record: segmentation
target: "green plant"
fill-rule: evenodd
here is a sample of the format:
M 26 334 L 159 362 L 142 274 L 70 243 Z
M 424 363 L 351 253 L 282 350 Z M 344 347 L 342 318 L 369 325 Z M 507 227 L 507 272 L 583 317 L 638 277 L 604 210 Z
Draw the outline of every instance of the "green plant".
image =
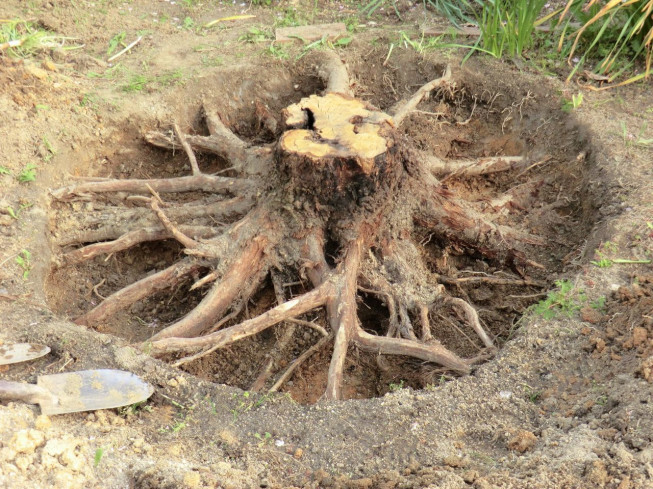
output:
M 23 248 L 15 259 L 16 263 L 20 266 L 23 271 L 22 275 L 23 279 L 27 279 L 31 270 L 32 266 L 31 261 L 31 253 L 27 250 Z
M 32 163 L 28 163 L 23 169 L 18 176 L 17 179 L 20 183 L 26 183 L 30 182 L 35 181 L 36 177 L 36 172 L 37 166 Z
M 559 17 L 559 24 L 567 19 L 559 41 L 559 51 L 566 38 L 568 28 L 572 19 L 581 22 L 581 26 L 572 36 L 574 40 L 569 51 L 568 57 L 570 61 L 578 48 L 582 49 L 581 64 L 589 55 L 595 55 L 601 58 L 595 68 L 598 73 L 609 74 L 607 82 L 611 82 L 625 71 L 639 57 L 643 57 L 645 62 L 645 73 L 630 78 L 621 84 L 633 83 L 651 74 L 651 62 L 653 50 L 653 0 L 591 0 L 587 3 L 583 0 L 569 0 Z M 625 59 L 625 63 L 619 63 L 619 59 Z
M 474 9 L 467 0 L 423 0 L 424 6 L 429 5 L 442 14 L 454 25 L 458 28 L 461 23 L 470 22 L 471 19 L 468 13 Z M 481 0 L 476 0 L 476 3 L 482 4 Z
M 395 13 L 400 20 L 403 20 L 399 11 L 396 4 L 395 0 L 372 0 L 362 7 L 361 12 L 366 14 L 368 18 L 380 7 L 384 6 L 387 2 L 391 3 Z
M 305 23 L 300 18 L 296 9 L 292 7 L 287 7 L 282 9 L 281 9 L 275 22 L 275 27 L 288 27 L 297 26 L 301 25 Z
M 577 109 L 582 103 L 583 99 L 583 95 L 580 91 L 578 94 L 572 94 L 571 100 L 567 100 L 565 99 L 563 103 L 562 110 L 566 112 Z
M 118 411 L 121 416 L 126 417 L 135 415 L 140 412 L 152 412 L 152 407 L 145 401 L 141 401 L 130 405 L 122 407 Z
M 642 137 L 647 128 L 647 124 L 645 121 L 640 128 L 637 135 L 628 131 L 625 121 L 621 121 L 620 126 L 621 124 L 622 135 L 623 141 L 626 147 L 637 146 L 647 147 L 653 145 L 653 138 L 646 139 Z
M 11 217 L 16 220 L 18 220 L 20 215 L 22 211 L 32 206 L 34 204 L 30 203 L 24 203 L 19 206 L 18 210 L 14 210 L 12 206 L 8 206 L 7 211 L 10 216 Z
M 481 34 L 476 46 L 498 58 L 506 54 L 512 57 L 521 58 L 524 51 L 530 48 L 533 42 L 533 32 L 539 15 L 547 0 L 485 0 L 480 14 L 475 14 Z
M 117 48 L 121 46 L 125 47 L 124 42 L 123 42 L 126 37 L 126 32 L 122 31 L 114 36 L 110 39 L 106 54 L 107 56 L 111 56 L 115 52 Z
M 405 382 L 404 380 L 400 380 L 399 383 L 390 383 L 389 386 L 389 391 L 392 392 L 396 392 L 403 389 L 405 386 Z
M 283 47 L 275 45 L 273 41 L 269 47 L 264 50 L 264 54 L 265 53 L 275 58 L 280 59 L 288 59 L 290 55 Z
M 96 468 L 99 464 L 103 456 L 104 452 L 104 448 L 99 448 L 97 449 L 96 449 L 94 457 L 94 465 Z
M 268 444 L 272 441 L 272 437 L 271 433 L 267 432 L 266 432 L 262 435 L 259 433 L 254 433 L 254 437 L 258 440 L 259 440 L 258 447 L 262 447 Z
M 272 34 L 267 31 L 255 27 L 251 27 L 246 34 L 244 34 L 238 37 L 238 41 L 250 43 L 254 43 L 263 42 L 268 40 L 272 38 Z
M 50 142 L 48 138 L 44 135 L 42 138 L 43 143 L 48 153 L 43 158 L 46 162 L 50 160 L 57 153 L 55 149 Z
M 0 175 L 4 175 L 9 174 L 11 173 L 9 169 L 5 167 L 0 165 Z
M 183 28 L 187 30 L 191 30 L 194 28 L 195 24 L 195 23 L 192 18 L 187 16 L 187 17 L 184 18 L 182 25 Z
M 56 48 L 68 50 L 80 48 L 77 46 L 64 46 L 64 42 L 72 38 L 55 35 L 37 26 L 34 22 L 17 19 L 0 19 L 0 53 L 5 51 L 11 56 L 23 58 L 31 56 L 42 50 Z
M 261 395 L 257 397 L 253 397 L 253 394 L 248 391 L 245 391 L 240 394 L 234 394 L 231 398 L 237 402 L 236 406 L 231 411 L 234 421 L 242 414 L 258 408 L 267 402 L 272 398 L 270 394 Z
M 571 317 L 581 309 L 581 304 L 586 301 L 586 296 L 582 290 L 575 290 L 573 283 L 566 279 L 554 281 L 557 289 L 548 293 L 546 298 L 535 305 L 531 306 L 530 310 L 535 314 L 541 316 L 545 319 L 552 319 L 560 315 Z
M 524 383 L 523 387 L 527 398 L 530 402 L 535 403 L 541 398 L 542 394 L 542 392 L 538 390 L 533 389 L 530 385 Z
M 651 263 L 651 260 L 639 260 L 621 259 L 617 258 L 613 259 L 603 258 L 597 261 L 590 261 L 590 263 L 600 268 L 608 268 L 616 264 L 647 264 Z

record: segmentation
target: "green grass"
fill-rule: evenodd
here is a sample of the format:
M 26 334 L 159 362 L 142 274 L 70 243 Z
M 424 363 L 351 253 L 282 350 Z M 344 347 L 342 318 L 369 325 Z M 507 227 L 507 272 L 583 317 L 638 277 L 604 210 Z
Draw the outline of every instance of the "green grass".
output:
M 33 56 L 41 51 L 56 48 L 68 50 L 73 49 L 78 49 L 80 46 L 66 46 L 65 42 L 74 38 L 65 37 L 57 35 L 44 29 L 34 22 L 20 19 L 0 19 L 0 53 L 6 52 L 13 57 L 25 58 Z
M 580 56 L 576 66 L 569 78 L 589 59 L 594 58 L 598 60 L 593 68 L 596 73 L 608 75 L 608 84 L 633 67 L 635 60 L 642 59 L 645 66 L 644 72 L 631 77 L 621 84 L 632 83 L 648 76 L 651 72 L 651 65 L 653 50 L 653 0 L 596 1 L 598 0 L 569 0 L 559 17 L 558 21 L 563 28 L 559 39 L 558 50 L 562 51 L 564 45 L 573 39 L 569 48 L 568 59 L 572 60 L 577 51 Z M 576 30 L 571 28 L 571 22 L 580 22 L 581 27 Z
M 26 165 L 16 178 L 21 183 L 28 183 L 36 180 L 36 174 L 37 166 L 32 163 Z
M 533 46 L 533 34 L 537 20 L 547 0 L 485 0 L 480 14 L 476 14 L 478 26 L 481 32 L 477 46 L 498 58 L 505 55 L 515 58 L 521 58 L 526 50 Z
M 22 277 L 25 281 L 28 277 L 32 267 L 31 258 L 31 253 L 27 249 L 23 249 L 15 259 L 15 261 L 21 268 L 23 272 Z
M 534 305 L 530 309 L 533 313 L 546 319 L 553 319 L 559 316 L 571 317 L 581 309 L 582 305 L 587 299 L 585 293 L 581 290 L 575 289 L 573 283 L 568 280 L 555 280 L 556 290 L 550 291 L 545 299 Z

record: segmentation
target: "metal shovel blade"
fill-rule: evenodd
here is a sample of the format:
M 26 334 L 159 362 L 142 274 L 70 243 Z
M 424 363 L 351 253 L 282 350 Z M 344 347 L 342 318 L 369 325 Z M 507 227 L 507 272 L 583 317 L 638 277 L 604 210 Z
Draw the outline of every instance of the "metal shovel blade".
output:
M 50 348 L 47 346 L 38 344 L 18 343 L 19 344 L 7 345 L 0 345 L 0 365 L 5 365 L 12 364 L 35 359 L 45 355 L 50 352 Z
M 90 370 L 37 377 L 37 386 L 47 390 L 53 395 L 53 399 L 43 399 L 39 403 L 43 414 L 50 415 L 119 407 L 129 405 L 146 400 L 153 392 L 154 388 L 130 372 L 107 369 Z

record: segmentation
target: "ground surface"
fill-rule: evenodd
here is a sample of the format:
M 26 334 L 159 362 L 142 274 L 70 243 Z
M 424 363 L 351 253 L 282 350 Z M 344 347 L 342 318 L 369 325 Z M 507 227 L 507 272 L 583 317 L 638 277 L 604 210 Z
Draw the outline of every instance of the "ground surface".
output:
M 48 190 L 70 183 L 72 177 L 92 175 L 140 178 L 183 173 L 184 158 L 145 146 L 141 135 L 173 120 L 185 128 L 197 127 L 198 106 L 203 102 L 219 107 L 233 129 L 244 137 L 253 136 L 253 98 L 264 100 L 273 112 L 321 88 L 307 57 L 294 64 L 260 52 L 270 45 L 237 42 L 252 27 L 265 28 L 288 21 L 290 9 L 251 10 L 258 17 L 206 31 L 183 28 L 186 16 L 197 25 L 242 11 L 238 6 L 207 5 L 190 7 L 169 2 L 31 2 L 29 8 L 12 1 L 4 3 L 1 18 L 34 18 L 63 35 L 79 38 L 84 49 L 18 61 L 1 58 L 0 166 L 10 171 L 0 176 L 0 341 L 39 341 L 52 346 L 52 354 L 35 362 L 2 368 L 5 378 L 35 382 L 36 375 L 89 368 L 112 367 L 134 371 L 157 388 L 145 410 L 38 417 L 38 409 L 18 404 L 0 405 L 0 487 L 345 487 L 650 487 L 653 483 L 652 266 L 646 265 L 591 266 L 590 259 L 650 259 L 653 246 L 653 153 L 637 139 L 651 139 L 651 84 L 603 93 L 586 93 L 582 106 L 569 115 L 558 108 L 577 89 L 536 73 L 521 73 L 513 66 L 472 59 L 461 69 L 456 58 L 397 47 L 384 67 L 389 44 L 397 39 L 397 32 L 436 22 L 418 9 L 405 11 L 405 25 L 383 15 L 355 33 L 355 41 L 339 52 L 357 81 L 356 95 L 385 109 L 433 77 L 449 61 L 467 96 L 423 105 L 425 112 L 446 112 L 443 125 L 427 114 L 414 114 L 404 132 L 420 148 L 450 158 L 533 153 L 534 163 L 553 153 L 565 156 L 535 169 L 545 191 L 525 219 L 559 247 L 546 258 L 542 281 L 566 278 L 573 284 L 571 317 L 533 315 L 514 325 L 528 303 L 511 296 L 533 295 L 536 302 L 544 297 L 542 289 L 473 289 L 471 299 L 487 306 L 485 321 L 504 346 L 497 356 L 469 376 L 440 384 L 441 376 L 416 365 L 416 378 L 404 378 L 360 354 L 349 370 L 348 397 L 369 399 L 313 404 L 322 391 L 327 354 L 311 363 L 283 394 L 259 397 L 209 380 L 247 388 L 256 372 L 250 366 L 262 343 L 275 338 L 262 338 L 187 366 L 187 374 L 126 347 L 181 311 L 167 309 L 167 297 L 143 305 L 92 331 L 67 322 L 98 299 L 92 288 L 106 278 L 106 287 L 119 287 L 178 254 L 178 247 L 137 250 L 131 254 L 73 269 L 52 269 L 70 211 L 51 201 Z M 505 177 L 489 177 L 464 185 L 451 183 L 455 190 L 477 199 L 490 198 L 490 191 L 514 187 Z M 110 66 L 104 63 L 110 38 L 124 29 L 127 41 L 146 30 L 142 44 Z M 299 20 L 319 22 L 346 18 L 354 12 L 337 4 L 321 15 L 297 5 Z M 477 348 L 444 331 L 441 341 L 460 353 L 472 353 Z M 467 125 L 472 97 L 488 101 L 499 92 L 496 115 L 487 101 Z M 37 164 L 36 181 L 20 184 L 15 177 L 30 163 Z M 24 248 L 31 252 L 28 276 L 15 259 Z M 556 221 L 547 212 L 549 203 L 558 203 Z M 251 307 L 271 302 L 264 292 Z M 190 308 L 199 298 L 188 294 L 185 307 Z M 71 212 L 91 211 L 83 202 Z M 424 391 L 396 387 L 429 385 Z M 301 48 L 288 47 L 292 60 Z

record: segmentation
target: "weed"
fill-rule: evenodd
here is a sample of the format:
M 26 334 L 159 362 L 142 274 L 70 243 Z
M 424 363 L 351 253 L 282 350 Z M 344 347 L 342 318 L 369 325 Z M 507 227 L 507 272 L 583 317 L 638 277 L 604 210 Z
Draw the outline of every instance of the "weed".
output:
M 605 303 L 606 305 L 606 300 L 605 296 L 602 296 L 597 299 L 593 301 L 590 303 L 590 307 L 599 311 L 605 311 L 606 308 Z
M 36 177 L 36 173 L 37 165 L 32 163 L 28 163 L 23 169 L 18 176 L 17 179 L 20 183 L 26 183 L 30 182 L 35 181 Z
M 471 22 L 468 12 L 472 10 L 470 3 L 465 0 L 423 0 L 424 6 L 429 5 L 442 14 L 454 25 L 458 27 L 460 23 Z M 477 0 L 479 4 L 481 2 Z
M 405 384 L 404 380 L 400 380 L 400 382 L 398 383 L 390 383 L 389 386 L 389 391 L 392 392 L 396 392 L 401 390 L 404 389 L 405 385 L 403 384 Z
M 283 47 L 275 45 L 273 41 L 268 48 L 264 50 L 264 53 L 278 59 L 287 59 L 291 56 L 289 54 Z
M 11 174 L 10 170 L 7 168 L 1 165 L 0 166 L 0 175 L 6 175 Z
M 562 110 L 566 112 L 570 112 L 579 108 L 582 103 L 583 99 L 583 95 L 580 91 L 578 94 L 572 94 L 572 99 L 570 100 L 565 99 L 562 106 Z
M 612 73 L 606 81 L 611 82 L 632 65 L 638 57 L 643 56 L 646 66 L 645 73 L 630 78 L 621 84 L 632 83 L 648 76 L 651 72 L 651 64 L 653 52 L 653 0 L 645 0 L 611 1 L 600 4 L 595 0 L 569 0 L 559 17 L 558 23 L 562 23 L 566 19 L 558 45 L 560 50 L 566 38 L 572 20 L 580 22 L 581 26 L 573 35 L 574 40 L 567 57 L 571 60 L 578 47 L 582 52 L 581 61 L 569 76 L 571 77 L 582 62 L 590 55 L 598 55 L 601 59 L 594 69 L 598 72 L 604 74 Z
M 272 441 L 272 437 L 271 433 L 267 432 L 266 432 L 262 435 L 259 433 L 254 433 L 254 437 L 258 440 L 259 440 L 258 447 L 262 447 L 268 444 Z
M 107 56 L 111 56 L 116 50 L 119 46 L 125 47 L 124 42 L 123 42 L 126 37 L 126 32 L 122 31 L 114 36 L 110 39 L 106 54 Z
M 542 392 L 538 390 L 533 389 L 532 387 L 524 383 L 523 387 L 527 398 L 530 402 L 535 403 L 541 398 L 542 394 Z
M 141 401 L 121 408 L 120 407 L 118 411 L 121 416 L 126 417 L 132 416 L 137 414 L 140 412 L 148 412 L 148 413 L 152 412 L 152 407 L 146 403 L 148 401 Z
M 276 27 L 290 27 L 297 26 L 305 24 L 300 18 L 296 9 L 291 7 L 288 7 L 281 10 L 278 14 L 275 24 Z
M 42 138 L 43 143 L 48 153 L 43 157 L 44 161 L 47 162 L 57 153 L 55 149 L 50 142 L 48 138 L 44 135 Z
M 403 20 L 400 13 L 397 8 L 395 0 L 370 0 L 361 10 L 361 12 L 367 14 L 368 19 L 379 7 L 383 6 L 389 1 L 393 8 L 395 13 L 400 20 Z
M 246 34 L 244 34 L 238 37 L 238 41 L 242 42 L 253 43 L 263 42 L 268 40 L 272 38 L 272 34 L 270 32 L 256 28 L 257 27 L 251 27 Z
M 552 319 L 560 315 L 571 317 L 581 309 L 581 304 L 586 301 L 586 296 L 582 290 L 575 290 L 573 284 L 568 280 L 559 280 L 554 282 L 558 290 L 549 292 L 544 300 L 530 307 L 530 310 L 536 315 L 542 316 L 545 319 Z
M 64 43 L 71 38 L 55 35 L 37 26 L 34 22 L 17 19 L 5 20 L 0 18 L 0 53 L 6 51 L 11 56 L 23 58 L 35 55 L 40 50 L 56 48 L 67 50 L 80 48 L 77 46 L 68 46 L 64 47 Z
M 484 4 L 480 15 L 475 14 L 481 34 L 475 47 L 480 47 L 487 52 L 498 58 L 502 57 L 504 53 L 516 58 L 521 58 L 524 51 L 533 45 L 533 33 L 539 15 L 547 0 L 487 0 Z
M 187 16 L 187 17 L 184 18 L 182 25 L 183 28 L 187 30 L 191 30 L 195 27 L 195 23 L 192 18 Z
M 645 122 L 643 123 L 638 132 L 637 135 L 629 132 L 626 125 L 624 121 L 621 121 L 622 137 L 624 143 L 627 148 L 634 146 L 646 147 L 653 146 L 653 138 L 645 139 L 643 136 L 647 128 L 647 123 Z
M 271 400 L 272 396 L 269 394 L 262 395 L 257 398 L 252 398 L 253 394 L 248 391 L 244 391 L 242 394 L 233 394 L 232 399 L 237 401 L 237 404 L 235 408 L 231 410 L 235 422 L 239 416 L 249 411 L 254 410 Z
M 94 465 L 96 468 L 99 464 L 103 456 L 104 452 L 105 449 L 101 447 L 101 448 L 96 449 L 94 457 Z
M 45 111 L 50 110 L 50 106 L 46 104 L 37 104 L 35 105 L 35 109 L 37 112 L 41 111 Z
M 14 210 L 12 206 L 7 206 L 7 211 L 10 216 L 11 217 L 16 220 L 18 220 L 22 211 L 30 207 L 34 204 L 30 203 L 22 203 L 17 210 Z
M 600 268 L 608 268 L 616 264 L 647 264 L 651 263 L 651 260 L 641 260 L 621 259 L 617 258 L 613 259 L 603 258 L 597 261 L 590 261 L 590 263 Z
M 16 263 L 20 266 L 23 271 L 22 276 L 24 280 L 28 278 L 30 272 L 32 267 L 31 260 L 31 253 L 27 250 L 23 248 L 15 259 Z

